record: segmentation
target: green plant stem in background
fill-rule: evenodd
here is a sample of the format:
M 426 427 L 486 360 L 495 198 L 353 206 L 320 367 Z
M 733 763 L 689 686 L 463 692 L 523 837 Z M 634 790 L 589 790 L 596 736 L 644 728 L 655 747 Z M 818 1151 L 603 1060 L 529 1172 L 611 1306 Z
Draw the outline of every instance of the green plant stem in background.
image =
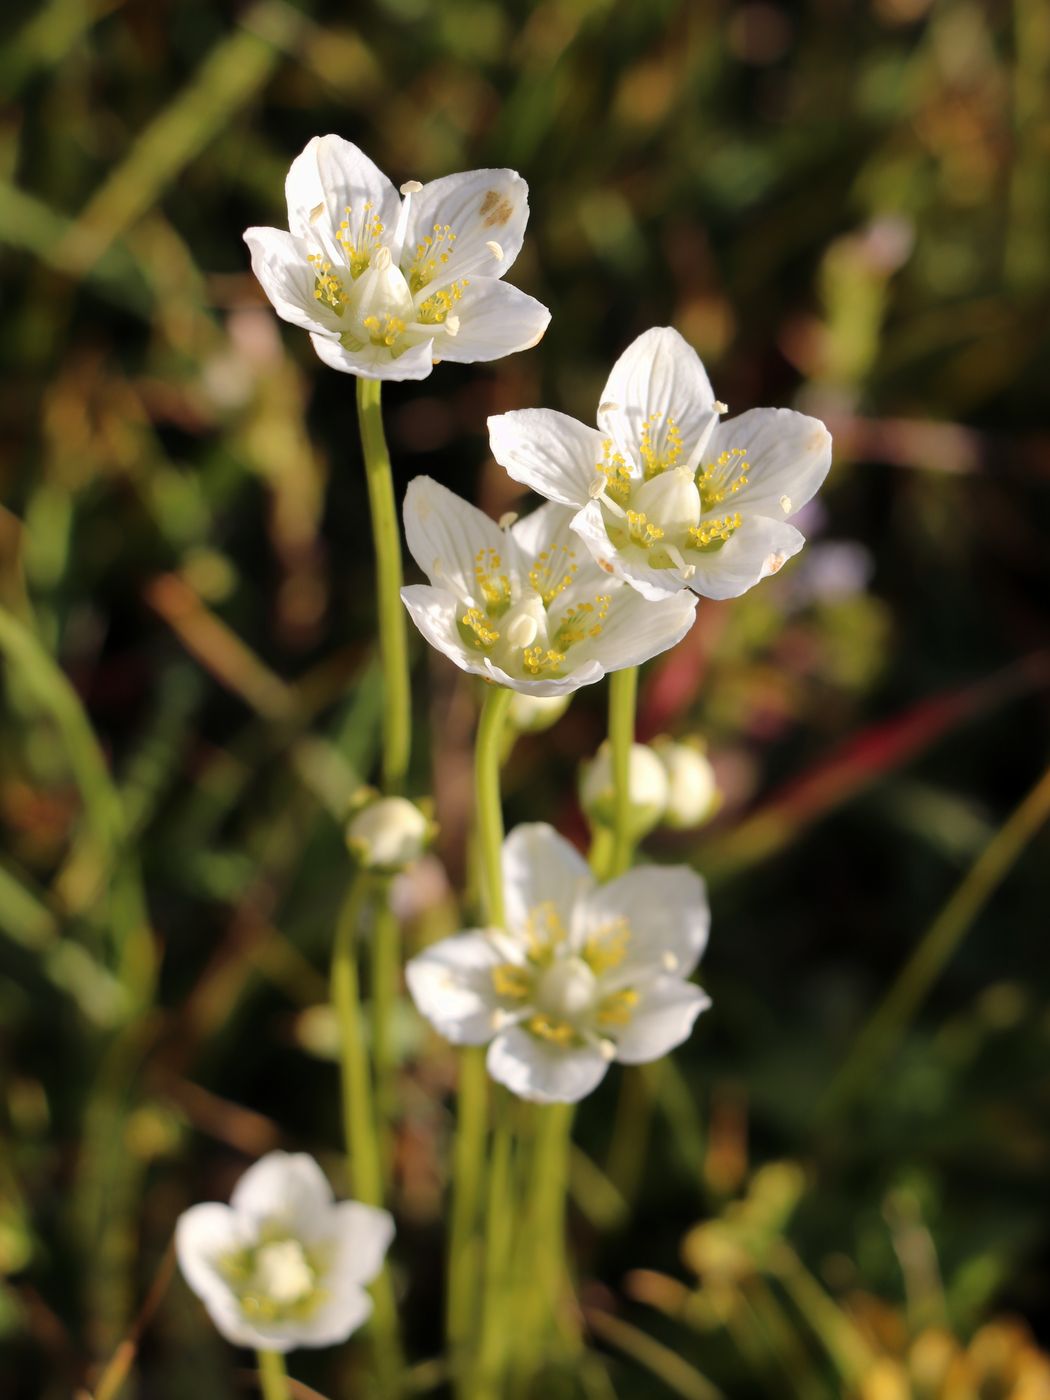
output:
M 402 576 L 400 532 L 389 456 L 382 423 L 380 382 L 358 377 L 357 381 L 357 406 L 374 541 L 377 609 L 384 692 L 382 765 L 382 787 L 387 796 L 401 793 L 405 783 L 411 751 L 411 701 L 405 614 L 400 595 Z
M 484 1175 L 487 1081 L 483 1050 L 470 1048 L 461 1054 L 456 1136 L 453 1151 L 453 1190 L 450 1233 L 447 1333 L 459 1394 L 474 1400 L 468 1361 L 469 1341 L 476 1331 L 479 1248 L 476 1236 Z M 500 787 L 503 727 L 513 693 L 503 687 L 486 687 L 475 744 L 475 828 L 479 859 L 483 922 L 492 927 L 504 922 L 501 865 L 503 826 Z
M 291 1400 L 286 1369 L 282 1355 L 272 1351 L 259 1351 L 257 1355 L 261 1394 L 265 1400 Z
M 512 1311 L 508 1306 L 508 1269 L 512 1249 L 515 1208 L 512 1175 L 515 1142 L 507 1095 L 501 1094 L 494 1110 L 495 1122 L 489 1167 L 485 1227 L 485 1243 L 480 1336 L 478 1346 L 478 1374 L 471 1393 L 478 1400 L 496 1400 L 503 1392 L 503 1379 Z
M 331 971 L 331 991 L 338 1027 L 343 1123 L 352 1196 L 369 1205 L 382 1206 L 384 1202 L 382 1166 L 375 1105 L 362 1016 L 355 938 L 360 920 L 368 901 L 368 882 L 362 874 L 354 876 L 337 924 Z M 375 1304 L 373 1331 L 377 1368 L 386 1394 L 396 1394 L 400 1385 L 401 1360 L 396 1309 L 389 1271 L 386 1266 L 371 1286 Z
M 630 812 L 630 792 L 629 783 L 631 747 L 634 741 L 635 717 L 638 682 L 638 667 L 631 667 L 611 673 L 609 680 L 609 710 L 608 727 L 614 795 L 613 842 L 607 878 L 613 878 L 625 872 L 630 866 L 633 849 Z
M 841 1109 L 871 1078 L 902 1037 L 905 1027 L 956 950 L 963 937 L 1027 845 L 1050 816 L 1050 768 L 988 843 L 919 943 L 880 1005 L 865 1024 L 817 1111 L 824 1116 Z

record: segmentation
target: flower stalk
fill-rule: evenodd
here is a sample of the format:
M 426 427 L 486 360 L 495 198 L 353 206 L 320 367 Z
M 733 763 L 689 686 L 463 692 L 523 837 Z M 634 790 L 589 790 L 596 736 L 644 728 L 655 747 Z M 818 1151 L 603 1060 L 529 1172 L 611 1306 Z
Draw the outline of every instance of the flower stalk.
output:
M 265 1400 L 290 1400 L 287 1373 L 282 1354 L 273 1351 L 261 1350 L 257 1352 L 258 1369 L 261 1393 Z
M 390 459 L 382 423 L 380 381 L 357 378 L 357 400 L 359 424 L 374 539 L 376 591 L 383 686 L 384 718 L 382 748 L 382 788 L 389 797 L 402 791 L 410 762 L 411 739 L 411 699 L 405 616 L 401 601 L 402 571 L 400 532 L 394 494 Z
M 367 1205 L 382 1206 L 384 1198 L 382 1160 L 375 1100 L 364 1029 L 355 943 L 355 935 L 368 901 L 368 881 L 359 873 L 352 881 L 337 924 L 331 971 L 332 1000 L 338 1024 L 342 1113 L 350 1185 L 356 1197 Z M 374 1313 L 373 1332 L 377 1368 L 387 1394 L 397 1394 L 402 1366 L 396 1306 L 389 1271 L 384 1267 L 373 1284 Z

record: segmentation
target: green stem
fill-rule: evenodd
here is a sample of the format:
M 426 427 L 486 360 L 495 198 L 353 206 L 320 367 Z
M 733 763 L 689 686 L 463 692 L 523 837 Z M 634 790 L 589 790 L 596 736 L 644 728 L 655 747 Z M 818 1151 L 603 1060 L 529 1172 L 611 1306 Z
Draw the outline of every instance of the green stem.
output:
M 402 572 L 400 531 L 393 486 L 390 460 L 381 419 L 381 381 L 357 378 L 357 405 L 374 539 L 377 606 L 384 695 L 382 770 L 384 792 L 388 795 L 399 793 L 403 789 L 409 765 L 411 745 L 411 699 L 405 616 L 401 600 Z
M 817 1111 L 825 1116 L 842 1108 L 892 1051 L 910 1020 L 984 906 L 1041 826 L 1050 818 L 1050 768 L 985 847 L 923 937 L 879 1006 L 865 1024 Z
M 265 1400 L 290 1400 L 290 1392 L 287 1381 L 287 1373 L 283 1357 L 280 1353 L 269 1351 L 258 1351 L 257 1355 L 261 1394 Z
M 633 850 L 630 810 L 630 757 L 634 736 L 638 681 L 638 667 L 631 667 L 611 673 L 609 679 L 609 710 L 608 727 L 614 795 L 613 844 L 609 869 L 609 879 L 625 873 L 630 866 Z
M 474 1400 L 468 1358 L 477 1318 L 477 1285 L 480 1261 L 477 1234 L 482 1183 L 484 1179 L 487 1081 L 483 1049 L 470 1048 L 461 1055 L 456 1137 L 453 1152 L 453 1184 L 450 1236 L 447 1332 L 459 1395 Z M 501 862 L 503 827 L 500 788 L 503 727 L 512 692 L 500 687 L 487 687 L 475 743 L 475 824 L 479 858 L 483 921 L 499 927 L 503 921 Z
M 522 1317 L 519 1333 L 518 1364 L 530 1372 L 538 1371 L 550 1353 L 550 1344 L 559 1323 L 558 1301 L 566 1269 L 565 1218 L 569 1176 L 569 1157 L 575 1104 L 552 1104 L 536 1108 L 536 1129 L 530 1179 L 531 1190 L 525 1213 L 526 1231 L 522 1242 L 526 1274 L 522 1287 Z
M 355 935 L 368 898 L 368 885 L 363 876 L 354 876 L 338 920 L 331 969 L 332 1000 L 338 1024 L 341 1077 L 342 1112 L 350 1186 L 355 1198 L 369 1205 L 383 1206 L 382 1167 L 374 1099 L 363 1022 L 355 944 Z M 377 1368 L 386 1394 L 395 1395 L 400 1387 L 401 1359 L 396 1309 L 389 1271 L 385 1267 L 371 1287 L 375 1304 L 373 1332 Z
M 375 909 L 375 924 L 371 945 L 372 969 L 372 1004 L 373 1060 L 375 1070 L 377 1111 L 380 1136 L 381 1160 L 385 1167 L 389 1158 L 387 1137 L 396 1109 L 396 1057 L 392 1040 L 393 1018 L 397 1001 L 401 958 L 401 941 L 399 924 L 389 905 L 389 887 L 384 881 Z
M 485 1234 L 484 1281 L 482 1296 L 480 1339 L 478 1346 L 478 1379 L 471 1393 L 475 1400 L 495 1400 L 502 1392 L 502 1379 L 508 1340 L 507 1272 L 511 1254 L 513 1214 L 514 1208 L 511 1179 L 514 1139 L 507 1102 L 498 1105 L 489 1168 Z
M 504 722 L 512 695 L 510 690 L 500 687 L 489 687 L 484 700 L 476 737 L 475 760 L 475 788 L 476 822 L 480 858 L 483 914 L 487 925 L 501 927 L 504 920 L 501 862 L 503 827 L 500 791 L 501 741 Z

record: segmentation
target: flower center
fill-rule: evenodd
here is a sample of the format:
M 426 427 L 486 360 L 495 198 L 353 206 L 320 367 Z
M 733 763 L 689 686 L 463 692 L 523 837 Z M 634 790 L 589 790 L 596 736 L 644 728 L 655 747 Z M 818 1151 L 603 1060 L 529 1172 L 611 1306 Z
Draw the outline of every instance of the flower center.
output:
M 299 1302 L 314 1290 L 316 1277 L 298 1240 L 288 1239 L 262 1246 L 256 1253 L 254 1283 L 259 1293 L 281 1307 Z
M 597 995 L 597 979 L 594 972 L 582 958 L 574 956 L 557 960 L 542 972 L 536 981 L 535 996 L 538 1010 L 554 1021 L 575 1022 L 593 1009 Z
M 385 230 L 382 222 L 374 212 L 374 204 L 370 200 L 364 205 L 356 243 L 351 232 L 352 206 L 345 206 L 345 216 L 335 237 L 343 248 L 347 266 L 353 279 L 359 278 L 369 266 L 373 256 L 380 245 Z

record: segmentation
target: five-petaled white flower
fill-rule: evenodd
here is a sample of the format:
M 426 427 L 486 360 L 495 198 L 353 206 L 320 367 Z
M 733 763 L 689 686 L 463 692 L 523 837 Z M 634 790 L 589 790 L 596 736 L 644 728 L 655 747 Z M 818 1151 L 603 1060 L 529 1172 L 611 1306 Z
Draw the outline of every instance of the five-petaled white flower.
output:
M 325 1176 L 312 1156 L 276 1151 L 259 1160 L 238 1181 L 228 1206 L 218 1203 L 196 1204 L 181 1215 L 176 1228 L 176 1250 L 181 1272 L 207 1309 L 219 1332 L 234 1344 L 257 1349 L 286 1352 L 300 1346 L 319 1347 L 341 1343 L 369 1317 L 373 1304 L 364 1286 L 377 1276 L 394 1233 L 393 1221 L 386 1211 L 353 1201 L 336 1203 Z
M 492 360 L 538 343 L 551 318 L 542 303 L 499 280 L 521 250 L 528 215 L 527 184 L 514 170 L 483 170 L 449 175 L 424 185 L 409 180 L 398 193 L 384 174 L 356 146 L 334 135 L 313 138 L 293 163 L 286 179 L 289 231 L 254 226 L 244 233 L 256 276 L 280 317 L 309 331 L 317 354 L 331 367 L 370 379 L 424 379 L 439 359 L 462 362 Z
M 618 359 L 605 386 L 598 410 L 598 431 L 556 411 L 538 409 L 511 412 L 488 419 L 492 453 L 514 478 L 551 500 L 577 509 L 573 526 L 601 565 L 624 578 L 646 598 L 657 600 L 685 587 L 709 598 L 734 598 L 777 570 L 804 545 L 803 535 L 786 520 L 812 497 L 829 471 L 832 439 L 821 421 L 786 409 L 754 409 L 725 422 L 700 358 L 672 328 L 654 328 L 639 336 Z
M 706 994 L 688 981 L 706 944 L 709 916 L 704 883 L 688 868 L 640 868 L 599 887 L 582 857 L 547 824 L 516 827 L 504 843 L 502 858 L 506 920 L 504 929 L 470 930 L 439 942 L 408 962 L 408 987 L 419 1010 L 446 1039 L 463 1046 L 490 1043 L 486 1061 L 490 1075 L 520 1097 L 539 1102 L 575 1102 L 596 1088 L 613 1059 L 630 1064 L 658 1059 L 687 1038 L 699 1013 L 710 1004 Z
M 652 605 L 594 564 L 571 530 L 572 511 L 548 503 L 520 521 L 510 515 L 502 526 L 431 478 L 419 477 L 410 482 L 403 507 L 408 547 L 431 584 L 403 587 L 401 596 L 421 634 L 461 668 L 518 691 L 549 696 L 570 692 L 600 679 L 609 671 L 637 665 L 679 642 L 693 622 L 696 599 L 688 593 Z

